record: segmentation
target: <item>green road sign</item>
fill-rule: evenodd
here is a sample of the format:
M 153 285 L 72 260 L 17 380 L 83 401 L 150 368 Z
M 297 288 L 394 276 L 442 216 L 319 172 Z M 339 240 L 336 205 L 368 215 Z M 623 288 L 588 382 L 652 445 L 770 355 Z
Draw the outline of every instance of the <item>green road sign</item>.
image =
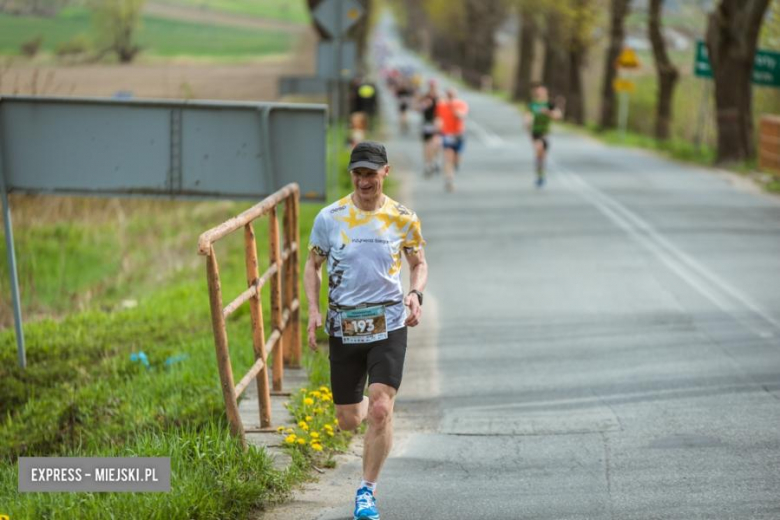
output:
M 697 41 L 697 44 L 695 56 L 694 72 L 696 76 L 711 78 L 712 76 L 712 72 L 708 54 L 708 50 L 705 43 L 702 41 Z
M 780 87 L 780 53 L 760 49 L 756 52 L 752 74 L 752 82 L 757 85 L 777 87 Z M 697 77 L 712 78 L 712 71 L 707 48 L 703 41 L 697 41 L 697 46 L 695 56 L 694 72 Z

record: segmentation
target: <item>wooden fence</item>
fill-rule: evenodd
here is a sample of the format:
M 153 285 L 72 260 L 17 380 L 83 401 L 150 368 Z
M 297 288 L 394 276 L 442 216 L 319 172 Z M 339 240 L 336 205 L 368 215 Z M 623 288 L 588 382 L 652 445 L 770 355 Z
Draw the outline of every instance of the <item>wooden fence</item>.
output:
M 301 350 L 300 308 L 298 279 L 299 267 L 299 186 L 291 183 L 244 212 L 203 233 L 199 238 L 198 253 L 207 257 L 206 265 L 213 331 L 219 372 L 224 400 L 232 434 L 240 438 L 245 446 L 245 431 L 266 431 L 272 429 L 268 369 L 267 359 L 273 351 L 272 383 L 273 393 L 282 393 L 284 363 L 296 367 L 300 366 Z M 219 270 L 214 242 L 242 228 L 244 232 L 246 275 L 248 288 L 223 308 Z M 229 351 L 226 324 L 227 317 L 248 301 L 250 306 L 253 346 L 256 361 L 247 373 L 235 385 Z M 260 428 L 245 429 L 239 414 L 237 400 L 252 381 L 256 381 L 259 400 Z M 257 250 L 253 222 L 267 215 L 269 219 L 269 268 L 259 276 Z M 261 289 L 270 280 L 271 332 L 266 340 L 264 327 Z M 283 231 L 283 244 L 281 244 L 277 208 L 280 204 L 284 204 Z

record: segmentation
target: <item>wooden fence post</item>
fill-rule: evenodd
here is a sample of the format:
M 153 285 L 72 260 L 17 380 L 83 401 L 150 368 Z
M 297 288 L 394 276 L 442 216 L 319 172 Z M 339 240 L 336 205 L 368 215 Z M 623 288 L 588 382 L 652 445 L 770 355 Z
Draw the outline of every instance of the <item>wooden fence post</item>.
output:
M 223 313 L 219 271 L 215 251 L 211 246 L 207 258 L 207 275 L 209 291 L 213 333 L 215 341 L 216 355 L 224 400 L 226 407 L 226 412 L 232 434 L 240 439 L 241 444 L 245 449 L 246 443 L 243 425 L 240 418 L 235 390 L 228 346 L 228 342 Z
M 260 428 L 271 428 L 271 404 L 265 350 L 265 338 L 262 305 L 260 289 L 250 300 L 250 311 L 251 315 L 253 344 L 255 360 L 262 359 L 265 364 L 256 377 L 258 396 Z M 251 221 L 245 227 L 246 272 L 248 288 L 258 283 L 259 276 L 256 241 Z
M 288 256 L 284 263 L 283 286 L 283 308 L 287 309 L 291 307 L 293 299 L 293 285 L 296 280 L 296 275 L 293 271 L 294 267 L 292 245 L 293 242 L 291 201 L 292 197 L 288 196 L 285 200 L 283 220 L 284 248 L 288 251 Z M 285 366 L 291 366 L 293 344 L 292 339 L 292 329 L 291 324 L 288 320 L 283 336 L 284 356 Z
M 271 321 L 273 329 L 280 334 L 279 339 L 274 346 L 273 371 L 273 391 L 282 392 L 283 372 L 283 363 L 284 339 L 281 334 L 283 321 L 282 310 L 282 271 L 277 210 L 275 205 L 269 210 L 269 237 L 271 265 L 277 267 L 271 278 Z
M 293 300 L 297 300 L 299 304 L 293 312 L 291 317 L 292 323 L 292 347 L 291 366 L 297 367 L 301 367 L 302 351 L 301 353 L 302 343 L 300 313 L 301 302 L 300 301 L 299 276 L 301 255 L 304 254 L 301 250 L 300 232 L 299 223 L 299 197 L 300 193 L 297 189 L 292 196 L 292 215 L 293 237 L 294 241 L 297 246 L 296 250 L 291 261 L 293 273 L 292 296 Z

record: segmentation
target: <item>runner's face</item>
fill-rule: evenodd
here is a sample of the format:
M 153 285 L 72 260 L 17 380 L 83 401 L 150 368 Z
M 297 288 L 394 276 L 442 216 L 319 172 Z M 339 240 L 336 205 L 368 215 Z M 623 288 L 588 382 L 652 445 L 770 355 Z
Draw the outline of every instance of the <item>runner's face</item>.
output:
M 537 87 L 534 91 L 534 97 L 536 101 L 540 101 L 542 102 L 547 101 L 548 97 L 548 93 L 546 88 L 544 87 Z
M 358 168 L 351 171 L 352 179 L 356 195 L 363 201 L 367 202 L 377 200 L 375 199 L 382 195 L 383 182 L 389 171 L 389 165 L 386 165 L 378 170 L 374 170 L 367 168 Z

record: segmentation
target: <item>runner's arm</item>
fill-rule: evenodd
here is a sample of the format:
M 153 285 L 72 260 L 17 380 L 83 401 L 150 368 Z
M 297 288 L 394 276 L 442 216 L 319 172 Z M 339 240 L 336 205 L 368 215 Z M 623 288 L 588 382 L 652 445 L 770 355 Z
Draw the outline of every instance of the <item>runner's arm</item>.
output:
M 423 293 L 427 283 L 428 271 L 427 262 L 424 254 L 424 250 L 421 246 L 416 251 L 404 250 L 404 253 L 410 268 L 410 290 L 417 290 Z M 404 300 L 405 305 L 409 307 L 410 312 L 405 323 L 408 326 L 416 326 L 419 322 L 421 315 L 421 307 L 417 295 L 408 293 Z
M 304 287 L 308 303 L 308 313 L 309 317 L 307 330 L 309 347 L 313 350 L 317 350 L 316 337 L 316 329 L 322 325 L 323 321 L 319 306 L 319 298 L 322 279 L 322 265 L 325 261 L 327 257 L 320 254 L 315 250 L 311 250 L 306 262 L 304 274 Z

